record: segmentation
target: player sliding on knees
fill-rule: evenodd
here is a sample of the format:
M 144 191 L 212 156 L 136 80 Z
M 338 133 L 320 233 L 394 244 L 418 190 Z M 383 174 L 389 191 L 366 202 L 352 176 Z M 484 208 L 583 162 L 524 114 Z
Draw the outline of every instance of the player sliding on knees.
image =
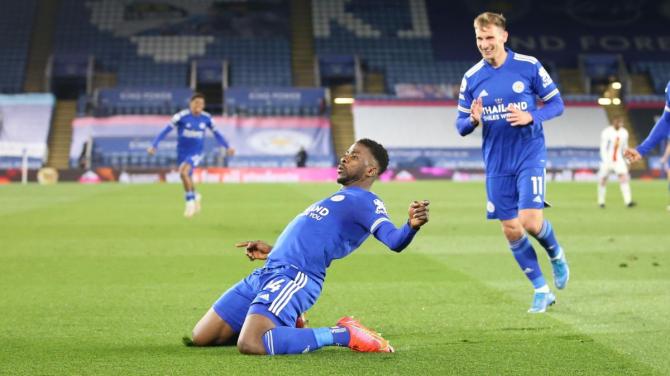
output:
M 462 81 L 459 95 L 457 128 L 462 137 L 472 133 L 476 127 L 482 126 L 483 142 L 482 146 L 486 172 L 487 218 L 500 220 L 503 233 L 520 268 L 533 285 L 535 291 L 529 313 L 543 312 L 557 300 L 546 283 L 535 253 L 527 234 L 533 236 L 546 250 L 551 260 L 555 285 L 559 290 L 565 287 L 569 277 L 569 271 L 564 252 L 558 243 L 551 225 L 543 216 L 545 201 L 545 174 L 546 152 L 542 122 L 562 114 L 564 106 L 558 89 L 547 72 L 535 58 L 513 52 L 505 47 L 508 35 L 505 18 L 500 14 L 486 12 L 475 18 L 474 24 L 477 47 L 484 58 L 466 72 Z M 542 108 L 536 108 L 536 97 L 540 97 L 545 104 Z
M 186 203 L 184 216 L 189 218 L 200 211 L 201 201 L 201 195 L 195 191 L 195 187 L 192 178 L 194 168 L 198 166 L 203 157 L 205 130 L 209 129 L 214 135 L 219 145 L 226 148 L 226 155 L 233 155 L 235 151 L 228 143 L 221 133 L 214 128 L 210 114 L 204 111 L 205 99 L 203 94 L 196 93 L 190 98 L 189 109 L 181 111 L 173 116 L 170 123 L 153 141 L 151 146 L 146 150 L 150 155 L 154 155 L 159 144 L 173 129 L 177 128 L 177 161 L 180 175 L 185 192 L 185 199 Z
M 377 333 L 351 317 L 343 317 L 332 327 L 310 328 L 298 328 L 295 324 L 299 316 L 315 304 L 321 292 L 327 269 L 333 260 L 345 257 L 359 247 L 371 234 L 393 251 L 400 252 L 408 246 L 417 232 L 429 219 L 428 201 L 413 201 L 409 207 L 409 218 L 403 226 L 396 228 L 390 220 L 383 202 L 370 189 L 373 183 L 388 167 L 388 155 L 383 146 L 369 139 L 361 139 L 352 145 L 340 160 L 337 172 L 337 182 L 343 186 L 340 190 L 313 204 L 299 214 L 286 226 L 273 247 L 262 241 L 248 241 L 236 245 L 246 248 L 246 254 L 252 260 L 266 260 L 264 266 L 255 270 L 248 276 L 226 291 L 197 323 L 192 333 L 192 343 L 197 346 L 207 346 L 227 344 L 237 336 L 237 347 L 241 353 L 259 355 L 298 354 L 314 351 L 324 346 L 345 346 L 359 352 L 393 352 L 393 347 Z

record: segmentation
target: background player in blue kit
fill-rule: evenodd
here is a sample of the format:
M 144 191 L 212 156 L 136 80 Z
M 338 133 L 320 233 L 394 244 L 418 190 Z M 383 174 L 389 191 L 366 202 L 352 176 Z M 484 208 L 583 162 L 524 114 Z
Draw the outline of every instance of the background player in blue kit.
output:
M 542 122 L 562 114 L 563 103 L 558 90 L 548 73 L 534 57 L 518 54 L 504 47 L 508 37 L 505 18 L 500 14 L 485 12 L 474 19 L 477 47 L 484 58 L 466 72 L 461 84 L 456 125 L 460 135 L 469 135 L 478 126 L 482 125 L 483 141 L 482 148 L 486 171 L 487 205 L 487 219 L 500 219 L 503 232 L 508 241 L 513 254 L 521 269 L 531 282 L 535 290 L 530 313 L 544 312 L 556 300 L 545 281 L 536 254 L 526 234 L 531 234 L 546 250 L 551 260 L 555 285 L 559 290 L 565 287 L 569 277 L 569 271 L 564 252 L 557 241 L 550 223 L 542 217 L 545 200 L 545 170 L 546 152 Z M 543 108 L 537 108 L 535 99 L 539 96 L 544 103 Z
M 624 154 L 631 162 L 635 162 L 641 159 L 642 157 L 647 155 L 653 148 L 657 146 L 659 142 L 669 137 L 670 135 L 670 81 L 666 84 L 665 95 L 665 103 L 664 112 L 650 132 L 646 139 L 635 149 L 627 149 Z
M 363 326 L 351 317 L 342 317 L 334 327 L 312 328 L 295 328 L 296 319 L 316 302 L 321 292 L 327 269 L 333 260 L 345 257 L 359 247 L 371 234 L 397 253 L 409 245 L 419 228 L 428 222 L 428 201 L 410 203 L 408 221 L 397 229 L 388 217 L 384 204 L 369 188 L 388 166 L 388 155 L 383 146 L 369 139 L 361 139 L 351 146 L 339 162 L 337 182 L 343 185 L 342 189 L 311 205 L 298 215 L 286 226 L 273 247 L 262 241 L 243 242 L 236 245 L 246 247 L 246 255 L 252 260 L 267 260 L 262 268 L 257 269 L 222 295 L 196 325 L 192 335 L 192 343 L 198 346 L 223 345 L 238 335 L 237 347 L 243 354 L 296 354 L 308 352 L 330 345 L 347 346 L 356 351 L 369 352 L 394 352 L 389 343 L 377 333 Z
M 203 157 L 204 142 L 206 129 L 211 130 L 219 145 L 226 148 L 226 155 L 233 155 L 235 151 L 228 143 L 221 133 L 213 127 L 211 114 L 204 112 L 205 102 L 204 94 L 196 93 L 190 99 L 188 110 L 183 110 L 173 116 L 171 121 L 159 135 L 153 140 L 152 145 L 147 151 L 150 155 L 154 155 L 159 144 L 173 129 L 177 128 L 177 149 L 178 155 L 177 160 L 180 176 L 184 186 L 186 206 L 184 214 L 188 219 L 200 210 L 201 200 L 201 195 L 195 192 L 195 188 L 191 177 L 193 170 L 201 161 Z
M 631 162 L 639 161 L 644 156 L 645 156 L 664 139 L 668 139 L 670 142 L 670 81 L 666 84 L 665 95 L 665 105 L 663 113 L 644 141 L 635 149 L 631 148 L 627 149 L 624 153 L 625 157 Z M 663 159 L 667 161 L 667 153 L 664 153 Z M 670 210 L 670 204 L 667 209 Z

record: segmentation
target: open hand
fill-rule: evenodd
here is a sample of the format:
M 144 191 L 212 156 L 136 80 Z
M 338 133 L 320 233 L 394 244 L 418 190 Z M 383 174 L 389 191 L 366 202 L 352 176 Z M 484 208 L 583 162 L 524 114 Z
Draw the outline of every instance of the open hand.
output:
M 244 247 L 246 255 L 250 261 L 259 260 L 263 260 L 267 259 L 268 255 L 272 249 L 272 246 L 260 240 L 250 241 L 239 242 L 234 245 L 239 248 Z
M 226 155 L 229 156 L 233 156 L 235 154 L 236 150 L 234 148 L 230 147 L 226 149 Z
M 533 122 L 533 116 L 528 112 L 520 110 L 517 106 L 511 104 L 508 106 L 508 110 L 507 121 L 513 126 L 524 126 L 529 124 Z
M 476 99 L 471 103 L 471 106 L 470 111 L 471 109 L 470 120 L 471 122 L 475 127 L 481 124 L 481 118 L 483 111 L 483 101 L 481 97 Z
M 152 147 L 148 147 L 147 149 L 147 153 L 152 156 L 155 155 L 156 151 L 156 148 Z
M 424 200 L 422 201 L 414 201 L 410 204 L 408 212 L 409 216 L 409 224 L 413 229 L 418 230 L 422 226 L 429 221 L 429 200 Z

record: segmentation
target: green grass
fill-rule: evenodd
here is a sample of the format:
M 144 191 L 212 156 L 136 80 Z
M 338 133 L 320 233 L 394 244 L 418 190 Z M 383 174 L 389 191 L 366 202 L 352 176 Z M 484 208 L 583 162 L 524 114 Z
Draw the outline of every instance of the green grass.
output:
M 309 313 L 312 326 L 332 325 L 342 314 L 354 315 L 383 334 L 396 346 L 396 354 L 362 354 L 339 348 L 327 348 L 303 356 L 255 357 L 239 355 L 235 348 L 187 348 L 180 342 L 219 294 L 256 267 L 231 245 L 236 241 L 261 238 L 272 242 L 292 217 L 313 202 L 338 188 L 333 184 L 295 185 L 201 185 L 205 211 L 191 221 L 181 218 L 182 204 L 179 185 L 114 185 L 0 186 L 0 374 L 269 374 L 604 374 L 670 374 L 670 249 L 669 214 L 665 210 L 667 190 L 662 182 L 636 182 L 632 189 L 639 206 L 633 209 L 623 208 L 617 186 L 610 185 L 608 208 L 602 211 L 595 206 L 595 184 L 550 183 L 549 198 L 556 207 L 546 211 L 569 258 L 573 274 L 567 290 L 557 292 L 558 302 L 546 315 L 526 314 L 533 292 L 511 256 L 497 222 L 485 220 L 483 183 L 424 182 L 401 184 L 378 184 L 374 190 L 384 199 L 395 223 L 402 223 L 409 200 L 429 198 L 432 202 L 431 220 L 407 250 L 396 255 L 371 238 L 349 258 L 332 263 L 322 296 Z M 550 270 L 543 250 L 537 248 L 546 274 Z

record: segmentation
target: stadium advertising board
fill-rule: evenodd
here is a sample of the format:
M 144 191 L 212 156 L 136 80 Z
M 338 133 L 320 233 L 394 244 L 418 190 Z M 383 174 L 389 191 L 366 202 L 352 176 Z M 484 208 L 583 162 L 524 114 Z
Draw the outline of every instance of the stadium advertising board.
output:
M 97 93 L 97 100 L 98 106 L 110 108 L 125 108 L 134 107 L 138 108 L 153 107 L 165 107 L 169 108 L 176 107 L 188 107 L 189 100 L 193 93 L 191 89 L 186 88 L 182 89 L 171 89 L 143 87 L 123 87 L 119 88 L 112 88 L 100 89 Z
M 227 161 L 231 166 L 294 166 L 293 158 L 302 145 L 309 155 L 308 161 L 309 165 L 332 166 L 335 159 L 332 147 L 329 119 L 322 117 L 257 117 L 217 116 L 212 121 L 236 150 L 236 154 Z M 80 157 L 85 143 L 90 137 L 94 144 L 94 160 L 114 156 L 119 164 L 128 164 L 118 159 L 147 158 L 146 149 L 150 145 L 152 140 L 170 121 L 170 116 L 114 116 L 103 118 L 86 117 L 76 119 L 73 123 L 73 140 L 70 153 L 71 164 L 75 165 Z M 166 163 L 170 163 L 169 158 L 176 157 L 175 131 L 160 145 L 156 158 L 168 158 Z M 206 142 L 205 159 L 217 160 L 218 150 L 210 134 Z
M 242 108 L 277 107 L 322 107 L 324 103 L 326 92 L 324 88 L 310 88 L 274 87 L 262 88 L 234 87 L 226 90 L 225 95 L 225 106 Z

